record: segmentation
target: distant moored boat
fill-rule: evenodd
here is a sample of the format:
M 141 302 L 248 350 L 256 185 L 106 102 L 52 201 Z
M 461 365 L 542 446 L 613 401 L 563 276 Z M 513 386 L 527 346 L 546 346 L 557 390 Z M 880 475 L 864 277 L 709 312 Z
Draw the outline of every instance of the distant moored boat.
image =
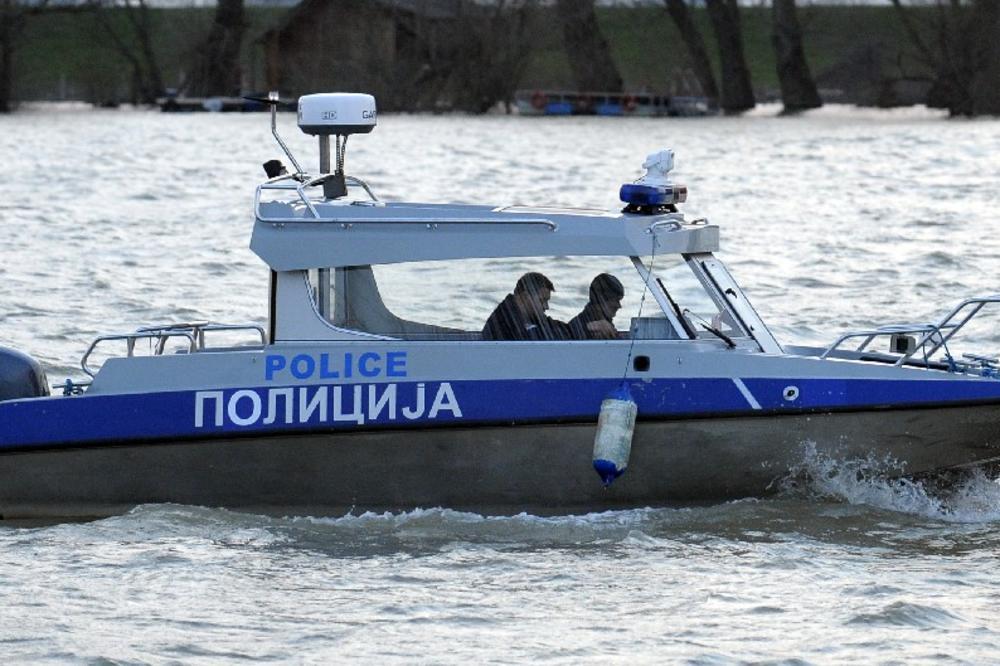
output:
M 666 116 L 703 116 L 715 113 L 707 98 L 698 96 L 675 96 L 646 93 L 629 93 L 564 91 L 552 90 L 523 90 L 515 92 L 515 104 L 520 114 L 537 116 L 586 115 L 649 117 Z

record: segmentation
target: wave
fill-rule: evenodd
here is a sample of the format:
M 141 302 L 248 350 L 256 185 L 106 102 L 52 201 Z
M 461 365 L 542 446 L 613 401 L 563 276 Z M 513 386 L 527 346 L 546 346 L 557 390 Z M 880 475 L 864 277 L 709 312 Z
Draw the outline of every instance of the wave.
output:
M 860 614 L 853 617 L 846 623 L 849 625 L 903 627 L 912 627 L 920 629 L 928 629 L 947 628 L 964 621 L 961 617 L 955 615 L 941 608 L 905 602 L 895 602 L 878 612 Z
M 50 542 L 74 543 L 83 538 L 94 544 L 114 544 L 116 548 L 178 543 L 211 545 L 224 550 L 310 551 L 336 557 L 365 557 L 406 552 L 414 555 L 429 554 L 474 545 L 494 550 L 581 549 L 615 547 L 654 548 L 664 541 L 656 535 L 666 525 L 684 524 L 692 515 L 691 508 L 666 509 L 642 508 L 576 515 L 540 516 L 525 513 L 509 516 L 491 516 L 442 508 L 428 508 L 399 512 L 357 512 L 338 517 L 291 516 L 277 517 L 216 508 L 171 504 L 149 504 L 136 507 L 126 514 L 90 522 L 18 528 L 0 532 L 0 550 L 16 543 L 34 543 L 40 538 Z
M 840 460 L 818 452 L 813 442 L 804 443 L 803 461 L 780 483 L 780 493 L 786 496 L 809 496 L 814 498 L 848 503 L 954 523 L 1000 522 L 1000 483 L 983 468 L 975 467 L 951 471 L 931 477 L 916 479 L 894 476 L 891 471 L 903 468 L 904 464 L 888 456 L 882 457 L 871 455 L 863 459 Z

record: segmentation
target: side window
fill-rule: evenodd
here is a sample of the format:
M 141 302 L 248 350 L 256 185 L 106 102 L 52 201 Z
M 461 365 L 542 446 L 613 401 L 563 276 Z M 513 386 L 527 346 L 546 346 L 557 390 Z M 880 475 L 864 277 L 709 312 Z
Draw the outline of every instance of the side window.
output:
M 553 340 L 627 338 L 633 318 L 637 316 L 644 286 L 629 257 L 556 257 L 517 259 L 479 259 L 354 267 L 334 269 L 330 274 L 329 301 L 324 316 L 335 326 L 406 339 L 447 340 L 511 339 Z M 545 295 L 544 304 L 520 300 L 512 304 L 520 282 L 527 274 L 541 274 L 554 289 Z M 310 271 L 309 278 L 314 298 L 322 309 L 323 271 Z M 642 312 L 643 318 L 662 316 L 655 299 L 647 295 Z M 607 275 L 599 281 L 596 304 L 591 286 L 598 275 Z M 517 319 L 513 323 L 490 327 L 487 323 Z
M 336 293 L 334 281 L 335 269 L 312 269 L 307 272 L 311 296 L 321 314 L 331 322 L 337 318 L 335 309 L 337 304 Z

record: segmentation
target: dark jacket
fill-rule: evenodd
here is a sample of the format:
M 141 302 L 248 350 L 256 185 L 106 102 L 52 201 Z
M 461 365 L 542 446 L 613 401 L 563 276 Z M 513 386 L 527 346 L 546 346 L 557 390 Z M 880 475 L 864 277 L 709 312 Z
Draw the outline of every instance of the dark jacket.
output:
M 606 321 L 614 328 L 613 322 L 606 317 L 600 306 L 589 301 L 588 303 L 579 314 L 568 322 L 568 328 L 573 339 L 597 339 L 603 337 L 588 330 L 588 324 L 599 321 Z
M 489 317 L 482 332 L 482 339 L 487 340 L 562 340 L 570 338 L 569 326 L 565 323 L 551 318 L 540 312 L 533 312 L 526 315 L 518 307 L 513 294 L 508 294 Z

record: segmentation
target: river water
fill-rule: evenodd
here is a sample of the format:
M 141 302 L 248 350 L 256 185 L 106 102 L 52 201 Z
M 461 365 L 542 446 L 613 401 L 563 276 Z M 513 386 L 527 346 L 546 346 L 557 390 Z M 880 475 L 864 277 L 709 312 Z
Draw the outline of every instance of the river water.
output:
M 23 662 L 184 663 L 374 661 L 433 662 L 686 662 L 692 663 L 993 662 L 1000 648 L 1000 486 L 980 473 L 946 493 L 915 483 L 892 482 L 862 473 L 865 466 L 804 456 L 810 479 L 766 500 L 564 517 L 488 517 L 431 507 L 398 515 L 260 517 L 200 507 L 144 506 L 120 517 L 88 523 L 0 529 L 0 658 Z M 841 331 L 892 322 L 933 320 L 965 296 L 1000 292 L 996 267 L 1000 252 L 1000 121 L 953 121 L 923 109 L 888 112 L 833 108 L 785 119 L 766 107 L 744 118 L 644 120 L 383 116 L 374 134 L 351 139 L 347 172 L 363 176 L 387 199 L 617 207 L 617 186 L 636 177 L 645 154 L 669 146 L 677 152 L 677 177 L 691 188 L 686 211 L 722 225 L 721 253 L 781 342 L 829 343 Z M 78 359 L 93 336 L 166 320 L 264 321 L 267 271 L 247 247 L 253 187 L 261 178 L 260 162 L 279 156 L 264 115 L 184 115 L 37 107 L 0 119 L 0 150 L 8 165 L 0 182 L 3 260 L 0 264 L 0 343 L 40 358 L 53 381 L 81 376 Z M 316 162 L 312 141 L 298 134 L 291 114 L 280 120 L 285 138 L 308 166 Z M 998 328 L 985 325 L 971 336 L 984 353 L 1000 352 Z

